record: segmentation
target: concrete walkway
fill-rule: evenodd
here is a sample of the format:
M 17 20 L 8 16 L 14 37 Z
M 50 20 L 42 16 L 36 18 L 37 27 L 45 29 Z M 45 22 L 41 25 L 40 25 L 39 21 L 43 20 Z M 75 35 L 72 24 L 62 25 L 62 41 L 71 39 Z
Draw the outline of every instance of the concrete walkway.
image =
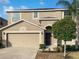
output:
M 36 49 L 26 48 L 6 48 L 4 49 L 0 49 L 0 59 L 35 59 L 36 53 L 37 55 L 37 50 Z

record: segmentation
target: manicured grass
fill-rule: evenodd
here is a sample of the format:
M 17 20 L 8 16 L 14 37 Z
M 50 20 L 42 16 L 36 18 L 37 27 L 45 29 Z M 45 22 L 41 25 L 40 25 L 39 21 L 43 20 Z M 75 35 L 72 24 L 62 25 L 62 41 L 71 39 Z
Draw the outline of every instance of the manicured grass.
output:
M 67 55 L 72 59 L 79 59 L 79 51 L 75 51 L 77 52 L 71 52 Z
M 63 54 L 64 53 L 54 52 L 38 52 L 36 56 L 36 59 L 64 59 Z M 66 59 L 79 59 L 79 51 L 75 51 L 77 52 L 67 52 L 67 56 Z

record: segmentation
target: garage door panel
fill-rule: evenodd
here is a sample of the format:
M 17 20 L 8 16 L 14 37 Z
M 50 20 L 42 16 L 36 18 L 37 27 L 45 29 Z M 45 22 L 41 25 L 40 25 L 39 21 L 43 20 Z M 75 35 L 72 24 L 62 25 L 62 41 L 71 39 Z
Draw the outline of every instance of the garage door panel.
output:
M 9 33 L 8 35 L 8 39 L 12 46 L 13 47 L 26 47 L 35 48 L 39 48 L 39 33 L 34 33 L 36 34 L 32 33 L 23 33 L 25 34 L 21 33 Z

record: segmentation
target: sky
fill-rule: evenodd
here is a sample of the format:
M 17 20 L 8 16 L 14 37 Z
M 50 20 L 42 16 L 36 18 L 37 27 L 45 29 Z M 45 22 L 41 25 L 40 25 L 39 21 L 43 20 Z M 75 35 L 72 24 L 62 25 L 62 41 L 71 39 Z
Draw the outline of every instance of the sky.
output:
M 6 11 L 9 10 L 22 9 L 26 9 L 39 8 L 62 8 L 62 7 L 55 4 L 59 1 L 57 0 L 0 0 L 0 17 L 2 17 L 6 19 L 7 19 L 7 16 Z

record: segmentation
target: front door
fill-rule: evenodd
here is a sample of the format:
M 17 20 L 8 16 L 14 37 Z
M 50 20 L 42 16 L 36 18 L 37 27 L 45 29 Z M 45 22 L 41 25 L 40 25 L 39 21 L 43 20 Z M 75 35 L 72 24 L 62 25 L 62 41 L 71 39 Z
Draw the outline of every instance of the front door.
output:
M 51 45 L 51 32 L 45 32 L 45 45 L 47 46 Z

